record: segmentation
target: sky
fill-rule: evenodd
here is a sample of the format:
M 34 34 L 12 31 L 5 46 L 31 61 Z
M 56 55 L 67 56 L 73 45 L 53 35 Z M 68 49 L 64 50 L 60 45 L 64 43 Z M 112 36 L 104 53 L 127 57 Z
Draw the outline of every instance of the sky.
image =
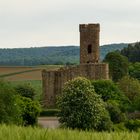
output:
M 79 45 L 79 24 L 96 23 L 100 23 L 101 28 L 100 35 L 100 45 L 106 44 L 117 43 L 125 42 L 123 43 L 128 43 L 140 41 L 140 0 L 0 0 L 0 48 L 18 48 L 33 47 L 50 46 L 73 45 Z

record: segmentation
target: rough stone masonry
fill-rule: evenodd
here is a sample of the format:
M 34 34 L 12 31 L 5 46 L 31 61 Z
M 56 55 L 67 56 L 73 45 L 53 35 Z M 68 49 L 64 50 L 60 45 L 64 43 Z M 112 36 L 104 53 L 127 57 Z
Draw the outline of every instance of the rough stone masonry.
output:
M 109 75 L 108 64 L 104 63 L 100 63 L 99 58 L 99 41 L 100 25 L 98 24 L 81 24 L 79 25 L 80 37 L 80 65 L 74 66 L 64 67 L 57 70 L 47 71 L 48 70 L 43 70 L 42 72 L 43 92 L 43 103 L 44 107 L 53 106 L 55 105 L 56 101 L 56 96 L 60 94 L 61 94 L 64 84 L 68 81 L 79 76 L 87 78 L 91 80 L 104 79 L 109 79 Z

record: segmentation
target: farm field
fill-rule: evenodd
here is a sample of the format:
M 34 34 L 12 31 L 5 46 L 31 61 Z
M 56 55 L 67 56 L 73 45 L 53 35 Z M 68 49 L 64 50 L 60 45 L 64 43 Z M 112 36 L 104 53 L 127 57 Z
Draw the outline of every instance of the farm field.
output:
M 2 78 L 9 81 L 21 81 L 25 80 L 23 81 L 32 80 L 40 80 L 42 79 L 41 75 L 41 71 L 44 69 L 51 70 L 59 69 L 58 68 L 63 66 L 59 65 L 42 65 L 44 66 L 40 66 L 28 67 L 29 66 L 23 67 L 18 66 L 12 67 L 8 66 L 6 67 L 2 67 L 1 65 L 0 70 L 0 78 Z
M 35 99 L 37 100 L 41 100 L 42 96 L 42 79 L 41 72 L 43 69 L 50 70 L 55 70 L 63 66 L 59 65 L 44 65 L 42 66 L 36 66 L 32 67 L 28 66 L 24 67 L 17 66 L 11 67 L 13 66 L 6 66 L 0 67 L 0 78 L 10 82 L 14 86 L 22 84 L 27 84 L 32 86 L 35 90 L 36 94 Z
M 138 132 L 109 132 L 90 132 L 74 130 L 64 129 L 46 129 L 34 127 L 24 127 L 12 126 L 0 125 L 0 139 L 3 140 L 67 140 L 105 140 L 139 140 L 140 136 L 140 133 Z

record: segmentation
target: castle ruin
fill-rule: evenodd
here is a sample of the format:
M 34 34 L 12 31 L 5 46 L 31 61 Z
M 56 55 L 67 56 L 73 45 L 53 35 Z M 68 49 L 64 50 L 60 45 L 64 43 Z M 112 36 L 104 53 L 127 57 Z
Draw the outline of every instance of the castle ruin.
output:
M 47 71 L 48 70 L 43 70 L 42 72 L 43 92 L 43 105 L 46 107 L 50 106 L 54 106 L 56 102 L 56 96 L 60 94 L 61 94 L 62 90 L 63 87 L 66 82 L 74 78 L 81 76 L 91 80 L 104 79 L 109 79 L 109 75 L 108 64 L 102 63 L 100 63 L 99 58 L 100 57 L 99 52 L 99 41 L 100 25 L 98 24 L 82 24 L 79 26 L 80 36 L 80 65 L 73 66 L 69 67 L 64 67 L 57 70 Z

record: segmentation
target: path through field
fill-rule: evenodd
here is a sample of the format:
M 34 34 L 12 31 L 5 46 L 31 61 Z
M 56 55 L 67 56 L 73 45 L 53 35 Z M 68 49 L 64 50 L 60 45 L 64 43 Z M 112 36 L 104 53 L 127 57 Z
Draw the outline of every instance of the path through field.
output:
M 39 126 L 42 126 L 44 128 L 58 128 L 60 125 L 58 121 L 58 118 L 56 117 L 40 117 L 39 116 L 38 121 Z

